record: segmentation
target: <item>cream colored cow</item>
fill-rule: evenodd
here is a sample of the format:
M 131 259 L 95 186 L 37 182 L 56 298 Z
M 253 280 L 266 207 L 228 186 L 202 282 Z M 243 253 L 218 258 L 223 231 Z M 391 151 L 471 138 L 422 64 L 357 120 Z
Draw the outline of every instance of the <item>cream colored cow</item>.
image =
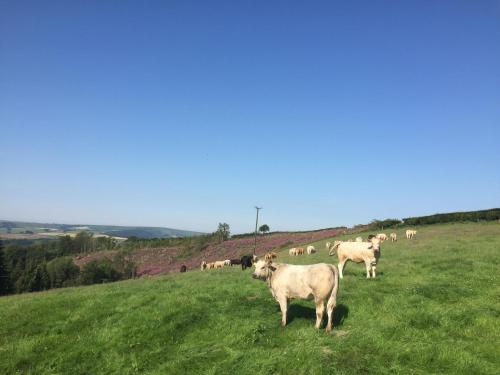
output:
M 295 256 L 299 254 L 297 254 L 297 249 L 295 248 L 291 248 L 289 251 L 289 255 L 291 256 Z
M 314 246 L 312 245 L 308 245 L 310 246 L 307 246 L 306 250 L 308 255 L 310 255 L 316 252 L 316 250 Z
M 406 238 L 409 239 L 413 239 L 415 236 L 417 232 L 416 230 L 412 230 L 408 229 L 407 231 L 406 229 Z
M 325 246 L 328 251 L 331 246 L 331 242 L 326 242 Z
M 207 267 L 207 263 L 206 261 L 202 261 L 201 264 L 200 268 L 201 268 L 202 271 L 206 269 L 208 266 Z
M 379 239 L 382 243 L 383 242 L 388 238 L 386 234 L 384 233 L 380 233 L 375 236 L 375 237 Z
M 352 261 L 356 263 L 365 263 L 367 278 L 376 277 L 376 265 L 380 256 L 380 240 L 377 238 L 372 238 L 371 242 L 355 242 L 353 243 L 349 242 L 335 241 L 328 254 L 333 256 L 336 250 L 339 261 L 338 267 L 340 278 L 343 278 L 343 269 L 347 261 Z
M 316 322 L 315 327 L 319 329 L 322 321 L 324 310 L 324 303 L 327 299 L 327 308 L 328 320 L 326 328 L 327 333 L 332 330 L 332 323 L 333 311 L 336 304 L 336 298 L 338 290 L 338 273 L 337 268 L 333 265 L 322 263 L 310 265 L 295 265 L 267 262 L 262 260 L 257 262 L 254 273 L 252 275 L 254 278 L 266 281 L 272 295 L 279 304 L 282 312 L 282 326 L 287 325 L 287 314 L 288 300 L 297 298 L 300 299 L 309 299 L 314 298 L 316 306 Z
M 215 261 L 214 263 L 214 267 L 212 268 L 223 268 L 225 265 L 225 261 Z
M 391 233 L 390 236 L 391 242 L 396 242 L 397 240 L 397 234 L 395 233 Z

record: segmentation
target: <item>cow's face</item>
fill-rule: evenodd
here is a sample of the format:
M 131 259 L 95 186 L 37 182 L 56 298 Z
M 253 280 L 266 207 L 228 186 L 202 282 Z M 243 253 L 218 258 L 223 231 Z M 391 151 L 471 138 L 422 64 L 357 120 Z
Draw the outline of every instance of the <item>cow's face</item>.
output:
M 371 239 L 371 242 L 373 246 L 374 251 L 380 251 L 380 243 L 381 243 L 380 239 L 374 237 L 374 238 Z
M 252 277 L 256 279 L 267 280 L 271 273 L 275 268 L 272 266 L 272 262 L 270 261 L 259 260 L 254 264 L 255 268 L 255 271 L 253 272 Z

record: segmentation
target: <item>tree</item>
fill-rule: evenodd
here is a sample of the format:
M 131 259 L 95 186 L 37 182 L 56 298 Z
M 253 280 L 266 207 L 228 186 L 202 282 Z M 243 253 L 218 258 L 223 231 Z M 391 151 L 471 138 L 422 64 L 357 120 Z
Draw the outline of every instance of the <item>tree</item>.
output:
M 48 274 L 50 279 L 50 283 L 52 288 L 57 288 L 74 284 L 80 272 L 79 268 L 73 262 L 72 257 L 58 257 L 47 263 L 46 268 Z
M 264 224 L 259 227 L 259 232 L 260 232 L 264 234 L 270 231 L 270 229 L 268 225 L 266 224 Z
M 219 223 L 218 228 L 216 232 L 216 234 L 218 237 L 220 242 L 222 242 L 228 239 L 230 235 L 230 228 L 229 224 L 225 223 Z
M 12 289 L 11 286 L 11 282 L 9 273 L 7 267 L 4 254 L 2 241 L 0 239 L 0 295 L 4 295 L 10 293 Z

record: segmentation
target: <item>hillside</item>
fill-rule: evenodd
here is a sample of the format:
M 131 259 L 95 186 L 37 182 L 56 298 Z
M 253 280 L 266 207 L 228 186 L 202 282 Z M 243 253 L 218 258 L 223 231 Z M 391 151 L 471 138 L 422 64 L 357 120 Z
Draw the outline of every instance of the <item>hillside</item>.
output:
M 221 243 L 217 242 L 208 243 L 200 252 L 186 254 L 181 246 L 173 247 L 151 247 L 147 246 L 134 250 L 127 256 L 137 267 L 137 276 L 155 275 L 178 271 L 182 265 L 186 265 L 189 270 L 198 269 L 202 260 L 210 261 L 239 258 L 243 255 L 253 254 L 255 241 L 253 236 L 245 236 L 228 240 Z M 332 228 L 328 229 L 306 232 L 277 232 L 266 235 L 259 235 L 257 241 L 256 254 L 261 255 L 270 250 L 296 246 L 330 237 L 336 236 L 344 232 L 345 228 Z M 93 260 L 106 258 L 111 259 L 116 255 L 117 251 L 103 251 L 79 255 L 74 257 L 74 262 L 80 267 Z
M 384 374 L 391 373 L 414 374 L 497 374 L 500 367 L 500 325 L 500 287 L 498 277 L 500 238 L 500 223 L 470 223 L 466 224 L 441 224 L 418 228 L 417 239 L 409 241 L 403 238 L 403 231 L 397 231 L 400 239 L 397 243 L 383 243 L 377 279 L 365 280 L 364 266 L 348 263 L 341 281 L 334 321 L 335 327 L 331 334 L 314 330 L 314 303 L 310 301 L 292 301 L 289 310 L 289 325 L 283 329 L 280 325 L 280 311 L 264 283 L 251 278 L 251 272 L 235 267 L 201 272 L 196 271 L 153 278 L 11 296 L 0 298 L 0 373 L 47 374 L 133 374 L 230 373 L 245 374 L 278 373 L 309 374 Z M 283 250 L 278 260 L 289 263 L 335 262 L 326 252 L 325 239 L 315 242 L 319 254 L 289 258 Z
M 143 227 L 102 225 L 82 224 L 72 224 L 40 223 L 0 220 L 0 233 L 3 238 L 30 239 L 52 237 L 59 235 L 76 233 L 82 230 L 87 230 L 93 232 L 97 235 L 105 235 L 113 237 L 126 238 L 134 236 L 145 238 L 159 238 L 186 237 L 198 235 L 203 233 L 162 227 Z M 15 235 L 10 237 L 8 234 Z

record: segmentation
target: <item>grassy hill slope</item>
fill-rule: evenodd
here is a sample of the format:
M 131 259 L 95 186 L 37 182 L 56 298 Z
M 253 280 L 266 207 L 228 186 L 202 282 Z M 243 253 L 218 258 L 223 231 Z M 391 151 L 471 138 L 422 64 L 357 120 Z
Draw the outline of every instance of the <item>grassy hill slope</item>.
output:
M 364 266 L 348 263 L 340 287 L 334 321 L 335 327 L 330 335 L 314 329 L 315 309 L 312 301 L 292 301 L 289 311 L 289 325 L 283 329 L 280 325 L 280 311 L 263 282 L 251 279 L 250 272 L 235 268 L 192 272 L 110 284 L 4 297 L 0 298 L 0 373 L 67 374 L 124 374 L 233 373 L 353 374 L 366 373 L 445 374 L 470 373 L 497 374 L 500 366 L 500 297 L 499 275 L 500 223 L 482 224 L 451 224 L 420 227 L 416 240 L 407 241 L 400 230 L 398 243 L 383 243 L 377 279 L 366 280 Z M 283 253 L 279 261 L 293 263 L 336 262 L 328 255 L 323 240 L 316 243 L 319 254 L 290 258 Z

